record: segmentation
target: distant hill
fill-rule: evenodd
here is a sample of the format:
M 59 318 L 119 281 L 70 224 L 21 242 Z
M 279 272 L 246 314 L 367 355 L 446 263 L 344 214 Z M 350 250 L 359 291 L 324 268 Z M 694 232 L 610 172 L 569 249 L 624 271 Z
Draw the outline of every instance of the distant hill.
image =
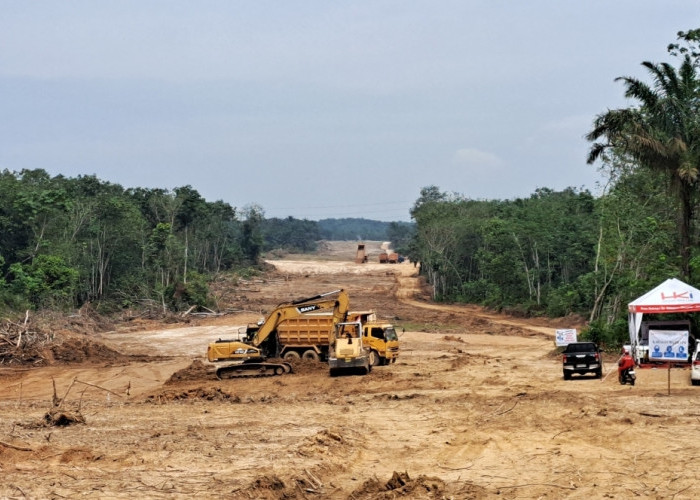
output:
M 392 224 L 409 227 L 413 226 L 413 223 L 405 222 L 386 222 L 360 218 L 340 218 L 338 219 L 323 219 L 318 221 L 318 225 L 321 239 L 334 241 L 347 240 L 371 240 L 382 241 L 391 239 L 389 235 L 389 229 Z

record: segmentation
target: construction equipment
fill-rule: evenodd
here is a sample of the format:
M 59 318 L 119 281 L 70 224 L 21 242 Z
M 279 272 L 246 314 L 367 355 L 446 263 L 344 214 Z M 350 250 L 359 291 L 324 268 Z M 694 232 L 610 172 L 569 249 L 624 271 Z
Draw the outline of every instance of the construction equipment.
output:
M 365 250 L 365 244 L 363 243 L 358 243 L 357 251 L 355 261 L 355 262 L 359 264 L 368 262 L 368 257 Z
M 394 252 L 383 252 L 378 255 L 379 263 L 387 263 L 394 264 L 398 263 L 402 260 L 398 253 Z
M 370 321 L 362 321 L 362 334 L 363 344 L 370 349 L 369 356 L 369 361 L 371 366 L 383 365 L 387 365 L 391 363 L 395 363 L 399 353 L 399 341 L 395 330 L 393 324 L 374 320 Z
M 320 361 L 327 361 L 329 356 L 329 346 L 334 325 L 338 320 L 330 313 L 312 313 L 285 320 L 278 325 L 277 330 L 278 340 L 281 348 L 280 356 L 286 360 L 291 360 L 299 358 Z M 348 322 L 360 321 L 362 331 L 362 342 L 370 351 L 370 364 L 374 366 L 389 364 L 396 361 L 399 353 L 399 341 L 392 324 L 377 320 L 375 311 L 370 310 L 365 311 L 351 311 L 346 314 Z
M 342 372 L 357 371 L 364 375 L 370 373 L 372 366 L 369 361 L 370 351 L 365 345 L 362 340 L 362 324 L 358 321 L 353 322 L 342 322 L 336 324 L 331 338 L 329 350 L 329 368 L 331 377 L 335 376 Z
M 245 340 L 218 340 L 208 346 L 207 356 L 210 362 L 235 360 L 239 362 L 217 368 L 216 373 L 218 378 L 231 378 L 243 376 L 259 376 L 280 375 L 291 372 L 292 368 L 290 362 L 274 362 L 266 360 L 285 356 L 287 360 L 299 357 L 296 350 L 285 350 L 285 346 L 280 341 L 277 328 L 283 323 L 317 311 L 332 309 L 332 325 L 346 320 L 350 300 L 346 292 L 341 289 L 311 297 L 279 304 L 261 323 L 246 326 Z M 323 335 L 323 344 L 327 344 L 328 335 Z

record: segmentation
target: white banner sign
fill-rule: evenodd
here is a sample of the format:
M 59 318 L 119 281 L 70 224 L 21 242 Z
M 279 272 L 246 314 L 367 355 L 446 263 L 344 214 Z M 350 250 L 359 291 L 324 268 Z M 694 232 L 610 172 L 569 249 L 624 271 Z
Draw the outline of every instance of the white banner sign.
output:
M 555 333 L 555 340 L 556 346 L 565 346 L 571 343 L 577 342 L 577 329 L 557 329 Z
M 687 361 L 688 357 L 688 331 L 656 330 L 649 330 L 649 361 Z

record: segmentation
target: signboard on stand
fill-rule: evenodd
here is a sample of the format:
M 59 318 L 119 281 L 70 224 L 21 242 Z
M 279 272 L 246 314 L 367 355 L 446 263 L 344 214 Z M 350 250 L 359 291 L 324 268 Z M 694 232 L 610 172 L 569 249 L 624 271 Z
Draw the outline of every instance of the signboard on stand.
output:
M 571 343 L 577 342 L 577 329 L 557 329 L 555 333 L 555 342 L 556 346 L 565 346 Z
M 672 330 L 655 330 L 649 329 L 649 351 L 648 356 L 650 361 L 658 361 L 667 362 L 671 361 L 684 362 L 688 360 L 688 339 L 689 335 L 688 331 Z

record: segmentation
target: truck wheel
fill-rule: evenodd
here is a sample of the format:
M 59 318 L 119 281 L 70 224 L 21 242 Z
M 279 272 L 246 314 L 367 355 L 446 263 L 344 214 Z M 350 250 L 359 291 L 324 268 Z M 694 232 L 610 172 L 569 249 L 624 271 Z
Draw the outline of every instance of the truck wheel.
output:
M 369 355 L 369 364 L 372 366 L 378 366 L 380 363 L 380 357 L 376 351 L 372 350 Z
M 300 354 L 295 351 L 289 351 L 284 354 L 283 359 L 287 360 L 288 361 L 296 361 L 300 359 Z
M 602 379 L 602 368 L 599 368 L 595 373 L 596 378 L 600 379 L 601 377 Z
M 305 351 L 302 356 L 302 359 L 307 360 L 311 360 L 317 362 L 320 360 L 319 356 L 317 352 L 313 350 L 309 349 L 309 350 Z
M 571 376 L 571 374 L 569 372 L 565 371 L 564 370 L 563 375 L 564 380 L 570 380 Z

